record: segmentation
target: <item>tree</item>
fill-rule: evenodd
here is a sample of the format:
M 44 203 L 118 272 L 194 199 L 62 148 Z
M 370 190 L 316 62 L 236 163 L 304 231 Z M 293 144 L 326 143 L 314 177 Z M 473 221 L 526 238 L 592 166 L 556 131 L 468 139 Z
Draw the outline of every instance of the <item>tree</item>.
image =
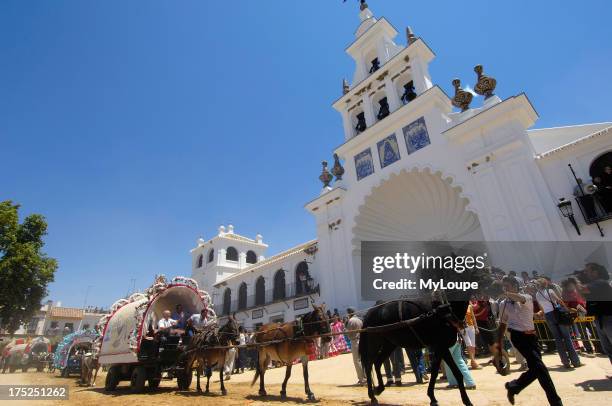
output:
M 27 322 L 41 306 L 41 301 L 47 294 L 47 285 L 54 280 L 54 275 L 57 268 L 57 261 L 41 251 L 44 245 L 43 236 L 47 235 L 47 224 L 43 215 L 35 214 L 26 217 L 20 225 L 19 220 L 19 205 L 9 200 L 0 202 L 0 319 L 4 327 L 12 334 L 23 323 Z

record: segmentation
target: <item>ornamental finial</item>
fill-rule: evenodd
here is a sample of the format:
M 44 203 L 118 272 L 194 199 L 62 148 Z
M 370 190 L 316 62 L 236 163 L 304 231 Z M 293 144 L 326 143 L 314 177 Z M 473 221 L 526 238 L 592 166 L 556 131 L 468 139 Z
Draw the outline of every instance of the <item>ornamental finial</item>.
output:
M 458 79 L 453 79 L 452 83 L 455 89 L 455 95 L 452 101 L 453 106 L 460 108 L 462 112 L 468 110 L 473 97 L 472 93 L 461 89 L 461 81 Z
M 320 176 L 319 175 L 319 179 L 323 184 L 324 188 L 330 187 L 329 186 L 329 185 L 333 178 L 332 174 L 328 171 L 327 167 L 328 165 L 327 161 L 322 161 L 322 172 Z
M 343 79 L 343 83 L 342 85 L 343 91 L 343 95 L 348 93 L 350 89 L 350 87 L 348 81 L 345 79 Z
M 477 94 L 485 96 L 485 100 L 494 95 L 494 91 L 496 87 L 496 79 L 492 77 L 487 76 L 483 74 L 483 65 L 476 65 L 474 68 L 478 78 L 477 84 L 475 85 L 474 90 Z
M 362 11 L 368 8 L 368 6 L 366 2 L 366 0 L 360 0 L 360 10 Z M 346 2 L 346 0 L 343 0 L 343 2 Z
M 407 44 L 410 45 L 415 42 L 417 41 L 417 39 L 412 30 L 410 26 L 409 25 L 406 29 Z
M 342 167 L 338 154 L 334 153 L 334 165 L 332 169 L 332 173 L 336 178 L 337 182 L 338 181 L 342 180 L 342 177 L 346 170 Z

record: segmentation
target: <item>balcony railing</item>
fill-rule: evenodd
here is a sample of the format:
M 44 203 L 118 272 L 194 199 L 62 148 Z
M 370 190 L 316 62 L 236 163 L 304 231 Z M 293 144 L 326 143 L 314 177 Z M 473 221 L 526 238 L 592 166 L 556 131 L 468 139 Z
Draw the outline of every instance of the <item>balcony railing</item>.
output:
M 287 300 L 292 300 L 300 297 L 318 293 L 320 289 L 318 285 L 310 287 L 305 283 L 286 284 L 284 290 L 266 289 L 262 295 L 252 294 L 254 289 L 251 285 L 247 291 L 246 301 L 238 299 L 239 290 L 232 290 L 229 313 L 248 310 Z M 221 296 L 221 303 L 215 304 L 214 309 L 217 315 L 224 315 L 228 314 L 228 309 L 224 307 L 223 296 Z
M 586 224 L 592 224 L 604 221 L 612 218 L 612 212 L 607 212 L 598 195 L 596 194 L 586 194 L 582 196 L 575 197 Z

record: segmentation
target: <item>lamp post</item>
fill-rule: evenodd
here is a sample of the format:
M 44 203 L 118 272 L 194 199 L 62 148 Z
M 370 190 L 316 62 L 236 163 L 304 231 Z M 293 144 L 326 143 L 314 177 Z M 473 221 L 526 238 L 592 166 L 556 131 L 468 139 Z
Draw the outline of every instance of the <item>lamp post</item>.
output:
M 570 220 L 571 223 L 574 227 L 578 235 L 581 235 L 578 225 L 575 219 L 572 206 L 571 201 L 567 200 L 564 198 L 560 198 L 557 206 L 562 215 Z

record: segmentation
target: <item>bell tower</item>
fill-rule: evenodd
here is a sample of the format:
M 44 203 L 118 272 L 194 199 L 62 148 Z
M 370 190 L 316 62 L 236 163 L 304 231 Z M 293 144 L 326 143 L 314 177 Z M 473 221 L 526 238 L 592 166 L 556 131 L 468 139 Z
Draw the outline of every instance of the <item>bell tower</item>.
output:
M 333 107 L 342 114 L 346 141 L 363 132 L 433 86 L 428 67 L 429 62 L 433 59 L 434 55 L 424 42 L 415 36 L 410 28 L 406 28 L 406 46 L 395 43 L 399 32 L 383 17 L 377 20 L 365 1 L 361 1 L 359 17 L 360 22 L 355 32 L 355 39 L 345 50 L 353 60 L 355 65 L 352 83 L 343 80 L 343 96 L 334 103 Z

